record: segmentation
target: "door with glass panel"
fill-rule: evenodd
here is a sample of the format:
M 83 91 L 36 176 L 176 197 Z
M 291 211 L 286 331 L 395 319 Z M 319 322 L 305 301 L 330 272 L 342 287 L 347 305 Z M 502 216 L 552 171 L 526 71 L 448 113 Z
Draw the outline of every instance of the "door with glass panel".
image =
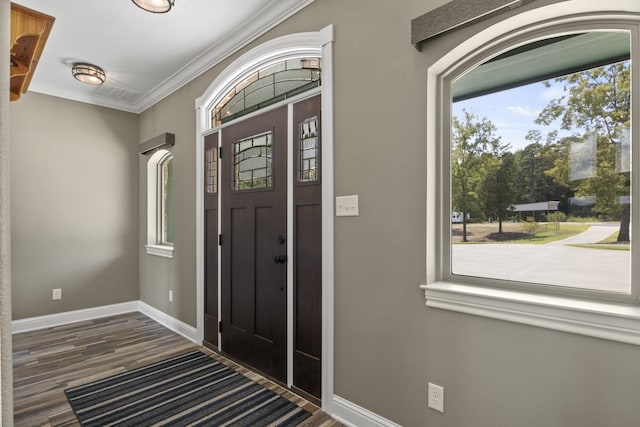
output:
M 205 186 L 206 260 L 205 342 L 217 346 L 217 325 L 220 320 L 221 350 L 236 359 L 284 383 L 289 382 L 295 390 L 310 398 L 321 396 L 322 310 L 322 245 L 320 95 L 221 128 L 221 154 L 217 150 L 219 132 L 205 138 Z M 217 318 L 217 266 L 218 242 L 221 249 L 221 315 Z M 221 212 L 221 238 L 217 241 L 217 174 L 218 170 L 223 174 L 220 182 Z M 287 351 L 287 319 L 291 319 L 293 348 Z M 291 215 L 289 221 L 293 234 L 287 235 L 287 197 L 290 197 Z M 288 135 L 292 137 L 291 167 L 287 168 Z M 291 356 L 292 376 L 287 378 L 287 358 Z M 287 169 L 292 171 L 292 182 L 287 182 Z M 287 307 L 288 296 L 292 310 Z M 287 194 L 288 183 L 292 191 Z
M 233 357 L 282 382 L 286 382 L 287 340 L 287 168 L 287 107 L 282 107 L 222 129 L 222 157 L 224 177 L 221 190 L 222 202 L 222 263 L 221 276 L 222 294 L 221 330 L 222 350 Z

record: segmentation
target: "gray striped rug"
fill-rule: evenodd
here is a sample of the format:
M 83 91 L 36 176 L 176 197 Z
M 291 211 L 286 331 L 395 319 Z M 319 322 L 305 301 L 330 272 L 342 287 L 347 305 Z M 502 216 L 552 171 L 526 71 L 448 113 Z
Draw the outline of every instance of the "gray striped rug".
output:
M 64 390 L 74 412 L 82 426 L 268 426 L 295 426 L 312 414 L 282 397 L 197 350 L 186 354 L 85 385 Z

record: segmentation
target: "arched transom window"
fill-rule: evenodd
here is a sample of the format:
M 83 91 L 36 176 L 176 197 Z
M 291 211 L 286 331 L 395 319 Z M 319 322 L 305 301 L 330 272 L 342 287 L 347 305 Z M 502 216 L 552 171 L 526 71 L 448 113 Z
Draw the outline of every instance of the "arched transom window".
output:
M 232 88 L 211 111 L 211 125 L 214 127 L 277 102 L 319 86 L 321 78 L 320 57 L 304 57 L 302 58 L 284 60 L 265 67 L 253 73 Z

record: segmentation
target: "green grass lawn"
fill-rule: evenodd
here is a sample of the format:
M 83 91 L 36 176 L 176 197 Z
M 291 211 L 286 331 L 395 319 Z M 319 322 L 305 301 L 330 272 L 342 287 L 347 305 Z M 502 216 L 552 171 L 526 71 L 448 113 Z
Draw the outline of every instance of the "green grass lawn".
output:
M 604 239 L 597 243 L 599 244 L 616 244 L 619 232 L 617 231 L 613 233 L 610 236 L 605 239 Z
M 616 231 L 608 237 L 595 244 L 576 244 L 568 245 L 575 247 L 592 249 L 609 250 L 616 250 L 629 251 L 631 245 L 622 243 L 617 243 L 618 232 Z
M 619 244 L 615 245 L 593 244 L 570 244 L 570 246 L 581 248 L 595 249 L 604 250 L 610 250 L 629 251 L 630 249 L 629 245 L 625 245 Z
M 512 241 L 509 243 L 520 243 L 539 244 L 543 244 L 564 239 L 581 233 L 585 231 L 589 228 L 589 225 L 574 224 L 560 223 L 556 233 L 556 229 L 555 224 L 551 223 L 544 226 L 538 227 L 538 231 L 534 234 L 528 237 L 521 239 Z
M 481 232 L 480 228 L 488 228 L 488 226 L 483 224 L 473 224 L 469 227 L 475 235 L 482 234 L 483 238 L 479 240 L 464 242 L 455 242 L 455 244 L 491 244 L 510 243 L 533 244 L 542 244 L 564 239 L 583 232 L 589 228 L 589 225 L 566 223 L 559 223 L 557 230 L 555 222 L 547 224 L 538 224 L 537 231 L 533 234 L 529 234 L 523 231 L 520 224 L 508 224 L 509 228 L 502 234 L 498 234 L 492 228 L 491 233 L 485 230 Z M 495 224 L 491 226 L 495 228 Z

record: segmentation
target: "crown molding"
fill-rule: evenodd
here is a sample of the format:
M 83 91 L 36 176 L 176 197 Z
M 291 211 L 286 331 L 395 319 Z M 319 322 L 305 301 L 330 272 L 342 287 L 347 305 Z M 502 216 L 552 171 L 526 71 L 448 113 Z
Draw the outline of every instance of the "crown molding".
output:
M 256 13 L 251 21 L 231 33 L 223 40 L 212 46 L 188 63 L 182 68 L 147 93 L 143 94 L 132 102 L 98 94 L 89 94 L 72 91 L 63 91 L 45 87 L 32 86 L 31 91 L 90 104 L 138 114 L 143 112 L 233 54 L 313 2 L 315 0 L 271 0 L 264 8 Z
M 117 110 L 126 112 L 140 114 L 142 111 L 137 108 L 135 104 L 123 100 L 105 96 L 88 94 L 80 91 L 74 91 L 55 88 L 48 86 L 41 86 L 36 84 L 30 87 L 29 92 L 32 92 L 74 101 Z
M 240 28 L 219 43 L 213 46 L 162 83 L 143 96 L 134 104 L 136 109 L 140 112 L 144 111 L 222 61 L 247 45 L 314 1 L 315 0 L 297 0 L 277 1 L 273 0 L 259 12 L 255 15 L 255 19 L 249 24 Z

